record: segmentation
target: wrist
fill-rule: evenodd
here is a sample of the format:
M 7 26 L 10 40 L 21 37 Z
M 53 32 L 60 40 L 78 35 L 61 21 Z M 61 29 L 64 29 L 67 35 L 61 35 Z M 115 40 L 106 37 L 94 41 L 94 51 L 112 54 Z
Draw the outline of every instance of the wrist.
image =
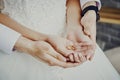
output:
M 96 16 L 96 21 L 98 21 L 100 19 L 98 5 L 97 7 L 97 2 L 95 1 L 90 1 L 92 2 L 88 2 L 83 6 L 81 16 L 82 17 L 89 11 L 91 11 L 95 13 L 94 15 Z M 91 15 L 92 15 L 92 14 L 91 13 Z
M 26 38 L 22 36 L 20 36 L 16 43 L 14 47 L 15 50 L 22 52 L 27 52 L 28 54 L 29 50 L 31 50 L 32 49 L 33 41 Z
M 46 41 L 48 39 L 48 35 L 37 32 L 36 32 L 34 36 L 34 41 L 40 41 L 38 40 L 42 41 Z
M 96 26 L 96 15 L 95 11 L 91 10 L 87 11 L 85 15 L 81 18 L 81 23 L 83 27 L 89 27 L 90 28 Z
M 51 39 L 57 38 L 59 36 L 53 35 L 47 35 L 47 37 L 45 41 L 49 43 L 51 43 Z

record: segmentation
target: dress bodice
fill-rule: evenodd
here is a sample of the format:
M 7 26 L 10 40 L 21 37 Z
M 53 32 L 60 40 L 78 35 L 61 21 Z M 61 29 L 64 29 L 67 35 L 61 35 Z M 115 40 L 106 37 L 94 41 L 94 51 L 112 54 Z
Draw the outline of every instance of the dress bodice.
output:
M 65 23 L 66 7 L 66 0 L 4 0 L 5 2 L 5 10 L 4 8 L 3 12 L 8 13 L 10 17 L 11 17 L 18 22 L 25 26 L 37 31 L 48 34 L 57 34 L 62 32 L 64 28 Z

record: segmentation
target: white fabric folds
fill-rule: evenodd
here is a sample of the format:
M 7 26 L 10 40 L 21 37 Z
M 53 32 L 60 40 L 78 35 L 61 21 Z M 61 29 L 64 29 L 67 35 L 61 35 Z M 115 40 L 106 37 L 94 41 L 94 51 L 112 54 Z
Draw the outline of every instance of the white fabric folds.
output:
M 9 28 L 2 24 L 0 24 L 0 50 L 1 50 L 9 54 L 12 53 L 13 48 L 15 43 L 19 37 L 21 35 L 19 33 Z

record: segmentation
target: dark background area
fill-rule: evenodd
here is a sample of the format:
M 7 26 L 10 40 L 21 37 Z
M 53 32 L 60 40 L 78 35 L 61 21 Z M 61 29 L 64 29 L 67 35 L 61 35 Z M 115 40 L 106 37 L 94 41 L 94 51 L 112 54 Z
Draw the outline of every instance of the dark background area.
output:
M 102 49 L 105 51 L 116 47 L 120 46 L 120 25 L 116 24 L 104 23 L 98 22 L 97 25 L 97 42 L 98 44 L 101 48 Z M 102 4 L 102 6 L 110 7 L 115 8 L 120 8 L 120 0 L 101 0 Z

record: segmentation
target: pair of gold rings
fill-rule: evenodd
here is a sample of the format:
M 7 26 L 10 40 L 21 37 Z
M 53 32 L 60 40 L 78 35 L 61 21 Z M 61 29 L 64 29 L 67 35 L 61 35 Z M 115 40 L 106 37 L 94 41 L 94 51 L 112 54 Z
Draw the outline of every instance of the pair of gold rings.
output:
M 66 49 L 71 50 L 75 50 L 75 47 L 72 45 L 66 47 L 68 48 Z

